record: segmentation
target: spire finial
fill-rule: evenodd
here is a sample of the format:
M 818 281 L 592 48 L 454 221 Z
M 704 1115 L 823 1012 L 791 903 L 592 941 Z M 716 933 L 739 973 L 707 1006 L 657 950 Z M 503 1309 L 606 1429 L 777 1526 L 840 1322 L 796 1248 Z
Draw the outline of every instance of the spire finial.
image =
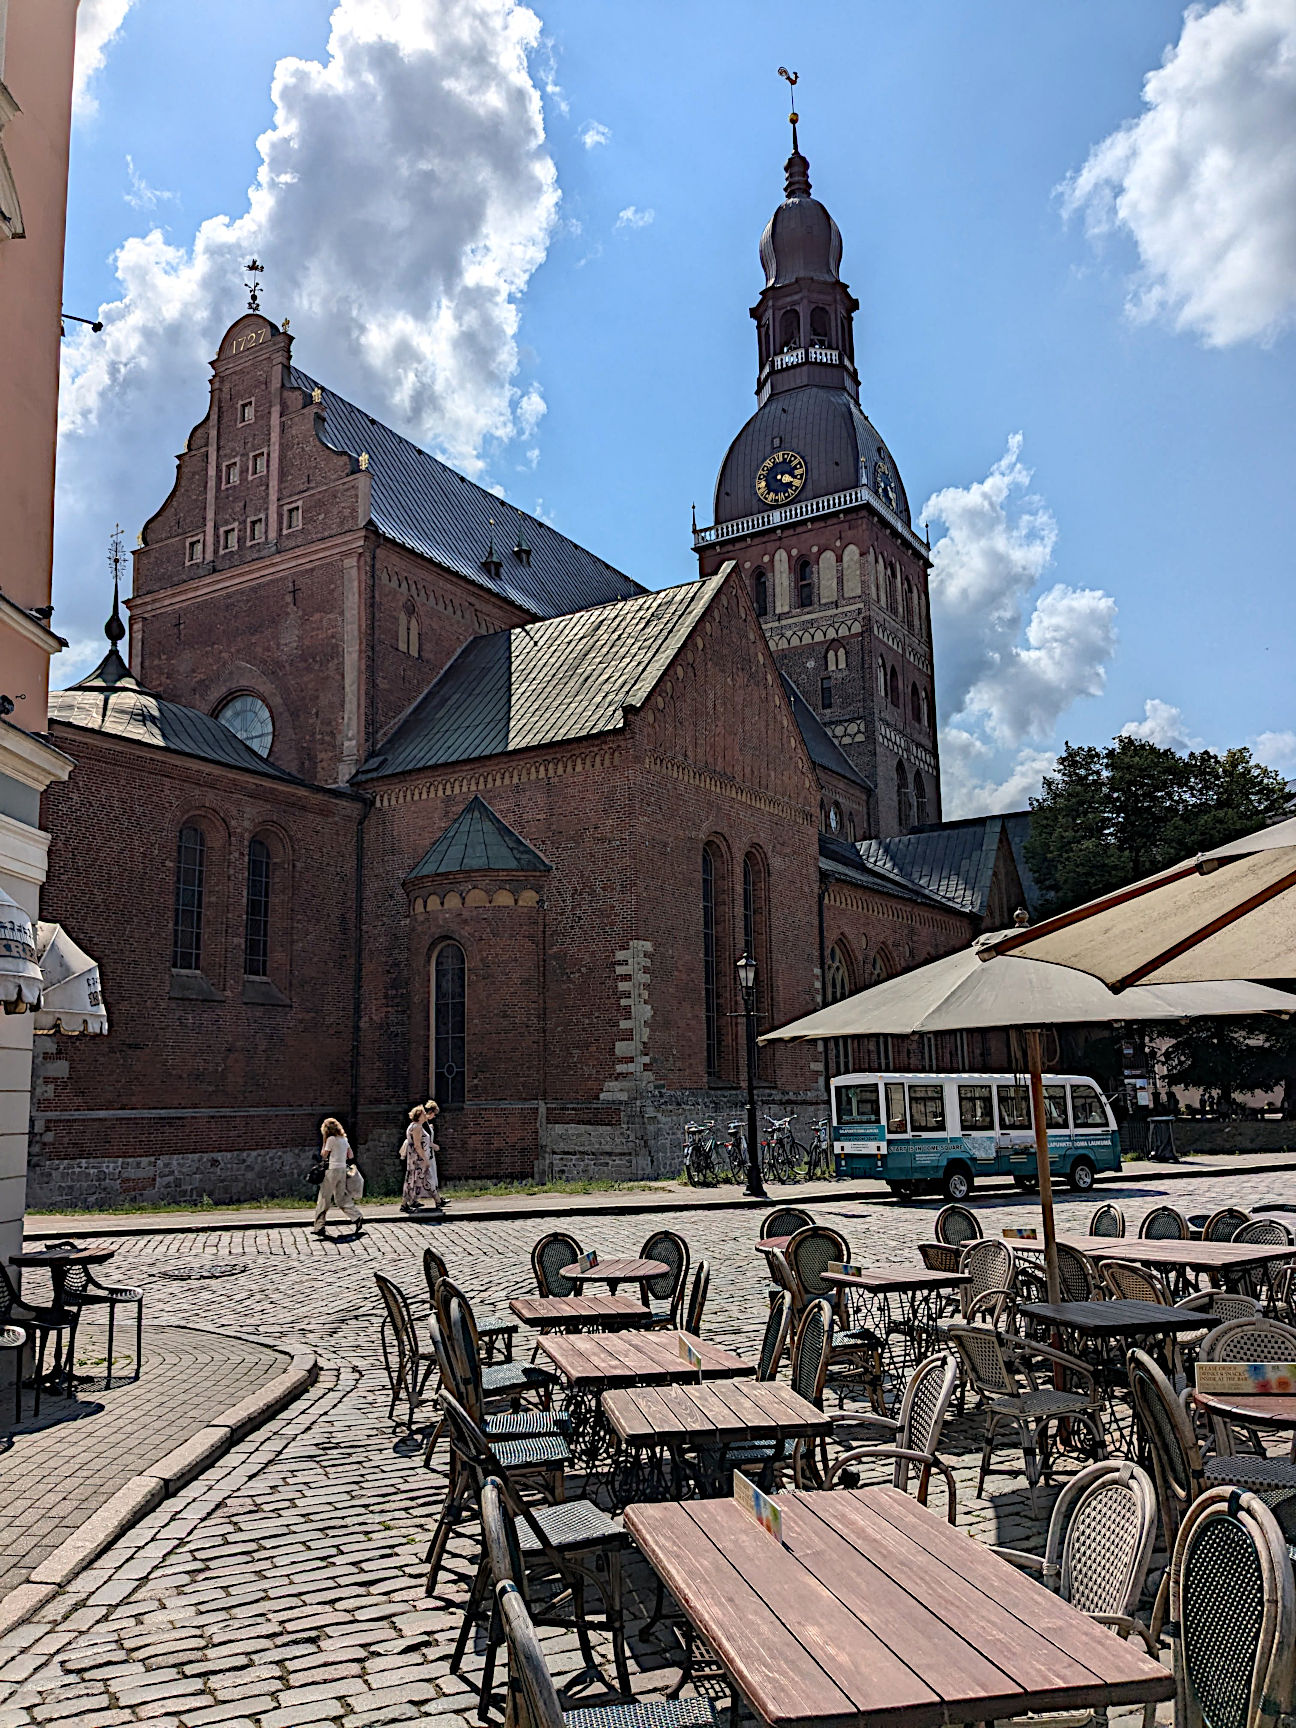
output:
M 794 155 L 799 153 L 799 148 L 796 128 L 799 116 L 795 108 L 795 87 L 799 80 L 799 74 L 784 67 L 780 66 L 777 74 L 787 81 L 794 106 L 789 114 L 789 121 L 792 127 L 792 150 Z
M 800 153 L 797 129 L 799 115 L 794 105 L 788 116 L 792 131 L 792 152 L 785 165 L 785 197 L 809 196 L 811 188 L 808 172 L 808 160 Z M 799 80 L 799 73 L 780 66 L 777 73 L 787 81 L 795 102 L 795 87 Z
M 119 600 L 120 577 L 123 558 L 123 532 L 120 524 L 116 524 L 110 539 L 108 562 L 112 571 L 114 588 L 112 612 L 105 626 L 105 635 L 114 648 L 126 636 L 126 629 L 120 615 Z
M 249 291 L 248 309 L 253 312 L 260 312 L 259 291 L 259 283 L 256 279 L 260 274 L 264 273 L 264 269 L 255 256 L 245 264 L 244 269 L 253 276 L 253 280 L 246 284 Z

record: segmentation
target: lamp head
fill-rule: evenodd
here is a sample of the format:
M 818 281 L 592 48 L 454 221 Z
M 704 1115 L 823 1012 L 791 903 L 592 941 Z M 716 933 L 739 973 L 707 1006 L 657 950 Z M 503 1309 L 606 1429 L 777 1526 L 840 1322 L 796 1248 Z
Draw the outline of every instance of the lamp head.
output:
M 756 962 L 744 953 L 737 963 L 737 970 L 740 987 L 746 992 L 750 992 L 755 988 L 757 972 Z

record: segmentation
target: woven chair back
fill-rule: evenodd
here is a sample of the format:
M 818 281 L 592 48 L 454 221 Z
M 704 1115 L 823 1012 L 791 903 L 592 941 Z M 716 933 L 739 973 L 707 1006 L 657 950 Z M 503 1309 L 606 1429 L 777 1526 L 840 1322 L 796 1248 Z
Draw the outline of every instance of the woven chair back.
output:
M 1203 1313 L 1225 1321 L 1260 1318 L 1263 1312 L 1261 1305 L 1257 1300 L 1239 1292 L 1220 1290 L 1210 1290 L 1185 1298 L 1177 1304 L 1179 1308 Z
M 640 1251 L 640 1258 L 659 1261 L 668 1267 L 668 1271 L 645 1281 L 648 1294 L 653 1300 L 671 1303 L 673 1308 L 685 1283 L 689 1267 L 690 1251 L 682 1237 L 670 1230 L 659 1230 L 650 1235 Z
M 760 1227 L 760 1240 L 776 1237 L 789 1237 L 804 1228 L 812 1227 L 815 1223 L 813 1216 L 805 1209 L 788 1206 L 774 1208 L 763 1220 Z
M 409 1302 L 401 1288 L 382 1274 L 375 1273 L 375 1279 L 386 1313 L 387 1324 L 382 1335 L 383 1356 L 394 1406 L 397 1399 L 402 1396 L 408 1399 L 412 1407 L 417 1391 L 419 1353 L 417 1329 Z M 391 1349 L 392 1343 L 395 1347 L 394 1358 Z
M 698 1263 L 689 1297 L 683 1330 L 692 1335 L 700 1337 L 703 1314 L 709 1289 L 710 1275 L 709 1263 L 705 1260 Z
M 816 1299 L 807 1306 L 798 1325 L 792 1351 L 790 1377 L 792 1389 L 797 1395 L 821 1407 L 823 1388 L 830 1356 L 833 1327 L 832 1307 L 826 1299 Z
M 840 1233 L 828 1227 L 815 1224 L 798 1231 L 786 1245 L 785 1256 L 802 1297 L 812 1300 L 823 1296 L 835 1301 L 838 1294 L 835 1288 L 826 1284 L 823 1275 L 831 1262 L 848 1262 L 850 1258 L 849 1244 Z
M 1091 1217 L 1089 1235 L 1099 1237 L 1124 1237 L 1126 1230 L 1124 1214 L 1120 1207 L 1109 1202 L 1100 1205 Z
M 504 1582 L 497 1587 L 496 1600 L 508 1648 L 510 1677 L 513 1689 L 511 1728 L 564 1728 L 563 1711 L 523 1597 L 515 1584 Z
M 579 1261 L 581 1250 L 578 1242 L 566 1233 L 552 1232 L 536 1243 L 532 1251 L 532 1266 L 539 1294 L 543 1297 L 563 1297 L 580 1294 L 580 1287 L 574 1279 L 562 1276 L 562 1269 Z
M 1163 1281 L 1153 1272 L 1136 1264 L 1115 1260 L 1104 1260 L 1100 1267 L 1102 1281 L 1110 1295 L 1115 1299 L 1144 1301 L 1169 1305 L 1169 1294 Z
M 1184 1409 L 1161 1368 L 1144 1351 L 1134 1349 L 1127 1354 L 1127 1381 L 1139 1429 L 1151 1457 L 1163 1529 L 1167 1545 L 1173 1541 L 1185 1510 L 1205 1484 L 1200 1450 Z
M 1222 1486 L 1204 1493 L 1186 1515 L 1175 1545 L 1170 1574 L 1170 1619 L 1176 1628 L 1176 1728 L 1257 1728 L 1285 1719 L 1292 1710 L 1293 1649 L 1296 1644 L 1296 1589 L 1281 1527 L 1259 1497 Z
M 990 1293 L 1010 1289 L 1015 1281 L 1015 1252 L 1004 1242 L 992 1239 L 979 1239 L 970 1243 L 962 1250 L 959 1269 L 969 1276 L 970 1282 L 959 1288 L 965 1314 L 977 1300 Z
M 1292 1244 L 1292 1235 L 1287 1226 L 1278 1219 L 1266 1217 L 1249 1220 L 1236 1231 L 1232 1239 L 1234 1243 L 1261 1245 L 1277 1245 Z
M 951 1325 L 948 1330 L 949 1339 L 959 1354 L 964 1373 L 973 1389 L 981 1396 L 987 1398 L 1017 1397 L 1019 1389 L 1015 1378 L 1005 1359 L 998 1334 L 992 1329 L 979 1326 Z
M 423 1250 L 422 1266 L 430 1300 L 434 1298 L 435 1287 L 439 1280 L 448 1276 L 448 1266 L 442 1255 L 434 1247 L 428 1247 Z
M 792 1300 L 790 1292 L 783 1290 L 771 1304 L 763 1335 L 756 1376 L 757 1381 L 771 1381 L 777 1378 L 778 1370 L 787 1341 L 792 1319 Z
M 1098 1271 L 1093 1261 L 1084 1253 L 1065 1243 L 1057 1243 L 1057 1257 L 1061 1295 L 1064 1301 L 1086 1301 L 1101 1293 L 1101 1286 Z
M 4 1266 L 0 1264 L 0 1324 L 7 1324 L 15 1308 L 22 1306 L 17 1289 Z
M 1202 1239 L 1206 1241 L 1230 1241 L 1234 1239 L 1238 1230 L 1249 1222 L 1250 1214 L 1238 1207 L 1230 1206 L 1217 1211 L 1209 1217 L 1203 1229 Z
M 1203 1340 L 1198 1357 L 1200 1362 L 1263 1363 L 1296 1363 L 1296 1329 L 1275 1320 L 1253 1317 L 1234 1320 L 1220 1325 Z
M 1104 1460 L 1087 1467 L 1072 1478 L 1054 1506 L 1050 1524 L 1046 1572 L 1051 1559 L 1058 1563 L 1058 1593 L 1083 1614 L 1133 1616 L 1143 1591 L 1157 1528 L 1157 1501 L 1154 1483 L 1147 1472 L 1129 1460 Z M 1055 1551 L 1061 1537 L 1060 1555 Z
M 901 1400 L 896 1441 L 898 1447 L 923 1453 L 934 1453 L 938 1448 L 941 1433 L 957 1379 L 958 1368 L 957 1359 L 952 1352 L 942 1351 L 919 1364 L 910 1377 Z
M 937 1241 L 961 1248 L 965 1243 L 982 1238 L 983 1233 L 976 1215 L 968 1208 L 960 1204 L 952 1203 L 943 1208 L 937 1215 L 934 1225 L 934 1234 Z
M 493 1581 L 496 1586 L 505 1581 L 515 1584 L 523 1598 L 527 1602 L 526 1571 L 513 1517 L 505 1502 L 500 1481 L 492 1475 L 481 1484 L 480 1511 L 484 1543 Z
M 443 1391 L 439 1396 L 440 1407 L 445 1420 L 452 1448 L 479 1486 L 489 1476 L 503 1476 L 503 1467 L 491 1448 L 488 1438 L 466 1408 L 453 1396 Z
M 447 1306 L 448 1331 L 445 1335 L 456 1370 L 457 1385 L 469 1414 L 478 1422 L 482 1421 L 484 1398 L 482 1377 L 475 1326 L 466 1300 L 452 1294 Z
M 1140 1225 L 1139 1235 L 1141 1239 L 1156 1240 L 1188 1240 L 1190 1232 L 1186 1219 L 1178 1210 L 1167 1205 L 1152 1208 L 1145 1216 Z
M 919 1246 L 919 1252 L 925 1266 L 930 1270 L 941 1272 L 958 1272 L 961 1250 L 951 1245 L 935 1242 L 921 1242 Z

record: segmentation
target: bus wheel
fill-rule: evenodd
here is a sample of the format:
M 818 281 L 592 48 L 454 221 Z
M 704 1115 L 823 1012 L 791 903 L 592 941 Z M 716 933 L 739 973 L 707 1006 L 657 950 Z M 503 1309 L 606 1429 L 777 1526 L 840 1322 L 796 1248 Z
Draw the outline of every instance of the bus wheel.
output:
M 1073 1163 L 1068 1174 L 1069 1184 L 1074 1191 L 1086 1192 L 1092 1189 L 1095 1179 L 1095 1165 L 1086 1158 L 1077 1158 Z
M 1032 1192 L 1037 1191 L 1039 1186 L 1038 1177 L 1023 1175 L 1013 1175 L 1014 1186 L 1021 1192 Z
M 973 1189 L 973 1176 L 971 1170 L 964 1164 L 955 1163 L 946 1167 L 941 1186 L 943 1194 L 948 1201 L 961 1202 L 969 1197 Z

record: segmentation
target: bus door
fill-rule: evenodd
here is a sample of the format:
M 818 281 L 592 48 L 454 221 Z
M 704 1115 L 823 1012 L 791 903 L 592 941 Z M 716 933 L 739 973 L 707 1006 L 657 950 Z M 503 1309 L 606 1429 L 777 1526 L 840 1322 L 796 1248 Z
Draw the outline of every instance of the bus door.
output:
M 883 1173 L 886 1160 L 886 1138 L 879 1105 L 879 1087 L 876 1081 L 839 1083 L 834 1085 L 834 1110 L 833 1137 L 836 1174 L 840 1177 L 866 1177 Z
M 888 1159 L 888 1176 L 909 1179 L 916 1174 L 905 1084 L 901 1081 L 888 1081 L 884 1084 Z
M 946 1089 L 942 1080 L 910 1081 L 907 1086 L 910 1142 L 915 1173 L 921 1177 L 930 1179 L 942 1177 L 951 1147 L 946 1107 Z
M 990 1173 L 996 1168 L 997 1150 L 993 1104 L 993 1088 L 989 1082 L 959 1082 L 957 1089 L 959 1120 L 958 1126 L 966 1149 L 976 1161 L 977 1172 Z

